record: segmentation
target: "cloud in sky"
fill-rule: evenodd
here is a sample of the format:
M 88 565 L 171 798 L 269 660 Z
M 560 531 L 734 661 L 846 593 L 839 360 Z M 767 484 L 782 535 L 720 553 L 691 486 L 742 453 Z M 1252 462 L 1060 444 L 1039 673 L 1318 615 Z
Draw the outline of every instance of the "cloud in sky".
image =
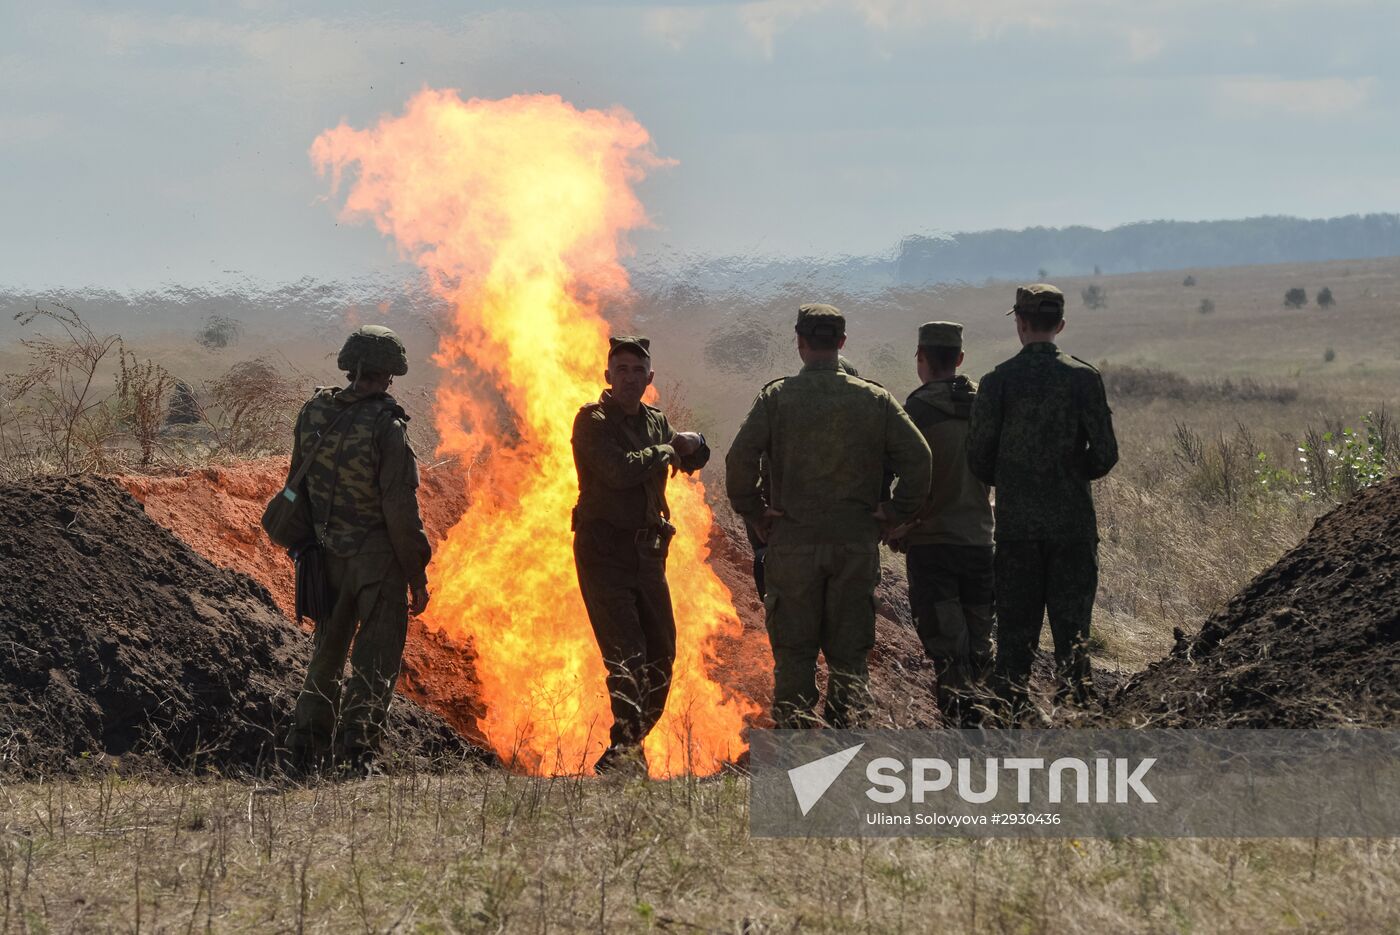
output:
M 659 152 L 681 165 L 646 182 L 642 197 L 660 229 L 638 236 L 643 251 L 807 254 L 880 252 L 910 233 L 1013 226 L 1294 213 L 1315 216 L 1400 208 L 1393 152 L 1400 148 L 1400 63 L 1389 48 L 1400 29 L 1400 5 L 1390 0 L 1235 0 L 772 0 L 579 3 L 541 0 L 494 6 L 470 0 L 422 0 L 385 9 L 366 0 L 244 0 L 224 7 L 135 0 L 119 5 L 53 0 L 0 10 L 0 141 L 9 171 L 0 175 L 0 212 L 28 219 L 23 234 L 0 235 L 0 255 L 37 282 L 85 269 L 99 282 L 234 267 L 265 276 L 330 275 L 392 261 L 370 232 L 335 230 L 304 152 L 311 138 L 341 120 L 365 126 L 426 85 L 489 98 L 532 92 L 558 93 L 580 107 L 626 106 L 654 134 Z M 1344 148 L 1295 128 L 1298 121 L 1348 120 L 1355 131 Z
M 1322 118 L 1353 114 L 1363 111 L 1370 99 L 1377 80 L 1372 76 L 1350 79 L 1336 77 L 1315 79 L 1286 79 L 1264 76 L 1241 76 L 1222 79 L 1218 85 L 1219 101 L 1226 113 L 1253 116 L 1282 114 L 1301 117 Z

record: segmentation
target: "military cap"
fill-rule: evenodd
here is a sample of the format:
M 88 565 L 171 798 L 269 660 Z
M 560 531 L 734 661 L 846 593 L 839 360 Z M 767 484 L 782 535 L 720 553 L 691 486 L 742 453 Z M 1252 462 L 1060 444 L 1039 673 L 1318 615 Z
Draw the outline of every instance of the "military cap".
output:
M 795 328 L 797 334 L 810 337 L 843 337 L 845 333 L 845 320 L 839 310 L 828 304 L 806 304 L 799 308 L 797 322 Z
M 1063 292 L 1052 284 L 1038 283 L 1017 288 L 1015 306 L 1006 314 L 1034 312 L 1041 309 L 1054 310 L 1064 310 L 1065 300 Z
M 649 338 L 641 336 L 614 336 L 609 338 L 610 346 L 608 355 L 609 359 L 618 352 L 630 352 L 641 358 L 650 359 Z
M 928 347 L 944 347 L 961 349 L 963 345 L 962 334 L 963 326 L 959 323 L 943 321 L 925 323 L 919 327 L 917 342 L 919 346 Z
M 406 349 L 400 338 L 389 328 L 379 325 L 364 325 L 351 334 L 347 339 L 338 355 L 337 366 L 341 371 L 348 373 L 359 371 L 386 372 L 395 376 L 404 376 L 408 370 Z

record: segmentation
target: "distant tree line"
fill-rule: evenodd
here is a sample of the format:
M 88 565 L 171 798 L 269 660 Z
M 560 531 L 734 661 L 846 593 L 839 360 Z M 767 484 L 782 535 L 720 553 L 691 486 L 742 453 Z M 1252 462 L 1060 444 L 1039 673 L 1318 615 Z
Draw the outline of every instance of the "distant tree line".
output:
M 961 233 L 945 237 L 911 236 L 902 241 L 896 257 L 896 279 L 900 284 L 913 285 L 961 280 L 975 282 L 989 278 L 1015 280 L 1091 274 L 1100 269 L 1108 274 L 1170 269 L 1367 258 L 1400 255 L 1400 214 L 1372 214 L 1319 220 L 1272 216 L 1238 220 L 1196 222 L 1154 221 L 1134 223 L 1107 230 L 1079 226 Z

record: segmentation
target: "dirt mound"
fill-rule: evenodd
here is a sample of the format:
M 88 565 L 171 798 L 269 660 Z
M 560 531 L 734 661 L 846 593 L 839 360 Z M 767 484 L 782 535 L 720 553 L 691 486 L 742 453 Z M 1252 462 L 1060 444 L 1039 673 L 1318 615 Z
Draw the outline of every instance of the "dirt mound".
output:
M 284 731 L 310 648 L 310 638 L 287 624 L 267 590 L 244 575 L 215 566 L 145 514 L 140 504 L 110 480 L 80 476 L 0 486 L 0 560 L 7 572 L 0 580 L 0 773 L 33 775 L 75 770 L 86 761 L 115 757 L 174 768 L 211 768 L 238 773 L 267 763 Z M 410 760 L 470 750 L 444 721 L 405 703 L 394 709 L 386 748 Z
M 1366 490 L 1318 520 L 1306 538 L 1211 616 L 1193 640 L 1180 640 L 1174 652 L 1126 683 L 1109 706 L 1115 720 L 1169 727 L 1266 727 L 1400 726 L 1400 478 Z
M 286 458 L 272 458 L 171 476 L 124 476 L 116 479 L 144 504 L 148 514 L 214 563 L 245 573 L 265 586 L 288 618 L 293 608 L 291 568 L 285 554 L 262 534 L 257 522 L 264 504 L 279 487 L 286 470 Z M 933 696 L 933 675 L 911 622 L 902 559 L 887 553 L 883 576 L 876 593 L 877 642 L 869 664 L 878 726 L 937 727 L 940 722 Z M 715 505 L 715 524 L 710 537 L 711 565 L 731 594 L 743 627 L 739 636 L 720 641 L 715 680 L 755 701 L 763 712 L 752 723 L 771 727 L 772 659 L 765 628 L 763 610 L 753 585 L 750 552 L 741 521 L 722 501 Z M 471 645 L 458 645 L 412 620 L 398 690 L 422 706 L 442 716 L 465 736 L 484 743 L 476 723 L 481 714 Z M 449 463 L 423 470 L 420 502 L 429 539 L 438 543 L 466 510 L 465 478 Z M 1052 687 L 1051 662 L 1038 658 L 1034 682 L 1048 695 Z M 1096 669 L 1096 680 L 1105 693 L 1117 686 L 1115 675 Z M 824 681 L 825 669 L 819 663 L 819 681 Z
M 294 583 L 291 560 L 262 531 L 259 522 L 265 504 L 283 484 L 287 469 L 286 457 L 256 460 L 168 476 L 127 475 L 114 478 L 144 506 L 147 514 L 213 563 L 248 575 L 266 588 L 288 621 L 294 615 Z M 477 699 L 472 647 L 455 645 L 411 617 L 398 690 L 414 702 L 446 719 L 460 734 L 483 744 L 476 720 L 484 712 Z M 465 484 L 450 463 L 421 470 L 420 506 L 428 536 L 436 545 L 466 509 Z

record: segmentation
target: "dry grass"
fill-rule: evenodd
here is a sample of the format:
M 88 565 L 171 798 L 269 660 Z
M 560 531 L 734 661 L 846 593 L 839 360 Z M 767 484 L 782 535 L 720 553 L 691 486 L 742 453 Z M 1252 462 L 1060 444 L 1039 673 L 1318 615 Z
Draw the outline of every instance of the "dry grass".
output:
M 977 932 L 1384 931 L 1400 925 L 1400 858 L 1395 840 L 760 840 L 747 837 L 747 781 L 734 775 L 705 781 L 546 780 L 462 770 L 284 791 L 218 781 L 165 783 L 110 777 L 96 782 L 7 786 L 0 854 L 0 932 L 100 931 L 686 931 L 743 932 L 955 930 Z

